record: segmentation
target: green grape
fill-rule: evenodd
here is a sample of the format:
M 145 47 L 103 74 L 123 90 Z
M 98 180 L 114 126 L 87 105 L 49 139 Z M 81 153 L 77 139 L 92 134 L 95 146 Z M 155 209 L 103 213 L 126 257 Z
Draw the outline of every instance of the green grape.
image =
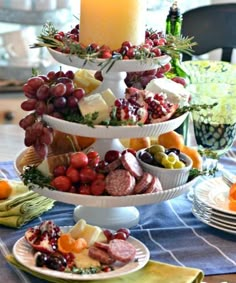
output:
M 185 167 L 185 166 L 184 162 L 180 161 L 176 161 L 174 165 L 173 166 L 174 169 L 180 169 Z

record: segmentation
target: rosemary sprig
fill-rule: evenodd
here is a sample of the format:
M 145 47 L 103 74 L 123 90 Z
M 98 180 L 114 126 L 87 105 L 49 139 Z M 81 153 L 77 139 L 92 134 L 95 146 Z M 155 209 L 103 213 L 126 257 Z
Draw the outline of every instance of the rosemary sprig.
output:
M 215 108 L 214 107 L 219 104 L 216 102 L 212 104 L 193 104 L 188 105 L 178 108 L 173 116 L 173 118 L 179 117 L 180 116 L 187 112 L 199 111 L 203 109 L 203 110 Z
M 199 176 L 215 176 L 218 170 L 217 166 L 213 167 L 215 168 L 210 169 L 206 169 L 200 170 L 196 168 L 192 168 L 190 171 L 189 176 L 189 181 Z

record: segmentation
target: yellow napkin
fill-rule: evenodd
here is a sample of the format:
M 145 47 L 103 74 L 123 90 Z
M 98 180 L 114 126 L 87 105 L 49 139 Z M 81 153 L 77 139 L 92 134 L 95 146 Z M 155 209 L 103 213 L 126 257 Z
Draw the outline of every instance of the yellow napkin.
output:
M 159 262 L 155 261 L 149 261 L 144 268 L 140 270 L 130 274 L 121 277 L 110 279 L 103 280 L 101 282 L 112 283 L 166 283 L 198 283 L 202 282 L 203 276 L 203 272 L 199 269 L 180 267 Z M 52 277 L 41 274 L 31 270 L 21 264 L 15 259 L 13 255 L 8 255 L 6 258 L 9 263 L 22 270 L 38 278 L 46 280 L 50 282 L 61 283 L 84 283 L 82 282 L 100 283 L 101 280 L 85 281 L 77 280 L 71 280 Z
M 32 220 L 33 218 L 37 217 L 46 211 L 52 208 L 55 201 L 48 198 L 40 195 L 32 191 L 29 191 L 27 187 L 20 181 L 12 181 L 11 179 L 10 183 L 12 187 L 12 192 L 8 199 L 4 200 L 0 200 L 0 224 L 11 227 L 17 228 Z

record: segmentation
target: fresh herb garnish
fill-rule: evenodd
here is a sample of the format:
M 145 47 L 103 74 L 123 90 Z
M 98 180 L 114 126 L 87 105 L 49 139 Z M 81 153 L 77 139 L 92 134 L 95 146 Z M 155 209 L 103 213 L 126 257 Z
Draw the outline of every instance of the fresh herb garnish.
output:
M 172 117 L 173 118 L 179 117 L 180 116 L 187 112 L 199 111 L 203 109 L 205 110 L 207 109 L 211 109 L 215 107 L 218 103 L 216 101 L 215 103 L 208 105 L 210 104 L 196 104 L 188 105 L 181 107 L 177 108 L 177 109 Z
M 24 168 L 24 172 L 21 175 L 22 180 L 25 185 L 28 185 L 29 189 L 32 189 L 36 183 L 40 188 L 46 187 L 50 189 L 54 189 L 50 184 L 51 178 L 46 176 L 42 174 L 40 170 L 38 170 L 36 166 L 27 166 Z

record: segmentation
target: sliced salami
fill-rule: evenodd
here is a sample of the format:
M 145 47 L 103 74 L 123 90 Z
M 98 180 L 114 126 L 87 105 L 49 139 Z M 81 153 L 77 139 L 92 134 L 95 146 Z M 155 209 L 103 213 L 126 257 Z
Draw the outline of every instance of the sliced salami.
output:
M 143 193 L 151 193 L 158 192 L 163 190 L 162 187 L 161 183 L 158 177 L 154 176 L 153 175 L 153 179 L 150 185 L 149 186 Z
M 118 169 L 111 172 L 107 175 L 105 179 L 106 185 L 106 190 L 109 195 L 114 196 L 122 196 L 129 195 L 133 194 L 133 192 L 136 180 L 135 179 L 127 170 L 122 169 Z
M 114 259 L 121 262 L 126 263 L 127 263 L 134 259 L 136 254 L 136 250 L 134 246 L 130 243 L 127 241 L 118 239 L 114 239 L 109 242 L 108 254 Z
M 109 255 L 108 251 L 105 250 L 94 246 L 91 246 L 89 249 L 88 255 L 92 258 L 98 260 L 100 263 L 109 265 L 115 262 L 115 259 Z
M 135 186 L 134 189 L 134 194 L 140 194 L 147 190 L 151 184 L 154 177 L 149 173 L 148 172 L 144 172 L 142 176 Z
M 121 161 L 124 168 L 129 171 L 131 175 L 137 178 L 140 178 L 143 174 L 143 170 L 139 163 L 137 159 L 133 154 L 129 152 L 125 152 L 121 157 Z
M 109 246 L 109 244 L 107 243 L 99 242 L 95 242 L 94 245 L 96 247 L 107 251 Z
M 114 170 L 119 168 L 121 165 L 122 164 L 120 159 L 117 159 L 113 161 L 109 164 L 107 166 L 109 172 L 114 171 Z

